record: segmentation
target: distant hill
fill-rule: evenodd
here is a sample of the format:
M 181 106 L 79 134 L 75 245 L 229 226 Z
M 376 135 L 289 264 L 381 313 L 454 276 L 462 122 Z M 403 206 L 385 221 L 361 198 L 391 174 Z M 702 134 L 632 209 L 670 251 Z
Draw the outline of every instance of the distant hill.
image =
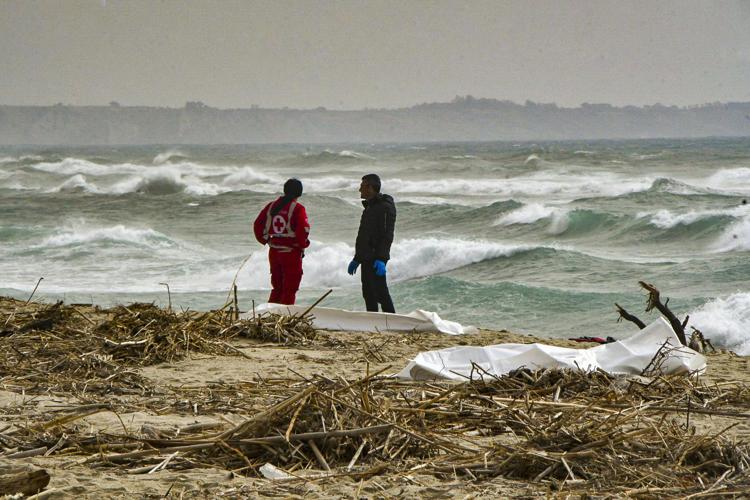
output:
M 446 103 L 429 103 L 401 109 L 370 109 L 350 111 L 251 108 L 247 109 L 216 109 L 199 102 L 189 102 L 182 108 L 165 108 L 111 105 L 107 106 L 0 106 L 0 144 L 91 145 L 126 144 L 171 144 L 389 142 L 594 139 L 736 136 L 750 136 L 750 103 L 715 103 L 689 107 L 655 105 L 616 107 L 606 104 L 584 104 L 576 108 L 566 108 L 527 101 L 524 105 L 491 99 L 481 99 L 465 96 Z

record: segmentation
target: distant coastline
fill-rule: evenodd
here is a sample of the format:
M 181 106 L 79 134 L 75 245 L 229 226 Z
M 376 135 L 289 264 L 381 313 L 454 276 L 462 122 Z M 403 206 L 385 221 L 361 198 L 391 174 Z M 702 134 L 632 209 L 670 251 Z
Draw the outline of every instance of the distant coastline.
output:
M 53 145 L 203 144 L 341 143 L 371 143 L 530 140 L 627 139 L 719 137 L 750 137 L 750 102 L 715 103 L 685 107 L 659 105 L 614 107 L 608 104 L 586 104 L 573 108 L 528 101 L 524 104 L 465 96 L 446 103 L 428 103 L 398 109 L 329 110 L 324 108 L 306 109 L 277 109 L 254 107 L 247 109 L 217 109 L 194 100 L 181 108 L 124 106 L 114 102 L 107 106 L 26 106 L 0 105 L 0 144 Z

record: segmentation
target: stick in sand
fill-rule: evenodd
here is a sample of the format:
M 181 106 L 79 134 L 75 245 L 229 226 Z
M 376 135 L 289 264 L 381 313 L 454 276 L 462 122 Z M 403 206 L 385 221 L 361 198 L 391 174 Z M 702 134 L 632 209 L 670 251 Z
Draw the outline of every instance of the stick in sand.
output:
M 334 291 L 330 288 L 327 292 L 318 299 L 300 315 L 298 317 L 296 314 L 291 317 L 294 318 L 300 319 L 304 317 L 321 302 L 330 294 Z
M 165 286 L 166 286 L 168 294 L 168 308 L 171 312 L 172 309 L 171 300 L 171 294 L 170 289 L 168 283 L 162 282 L 161 282 L 158 284 Z
M 249 254 L 242 262 L 238 268 L 229 289 L 227 297 L 225 301 L 225 305 L 226 304 L 230 303 L 230 298 L 233 288 L 234 286 L 235 288 L 237 278 L 241 270 L 250 258 L 251 258 L 252 254 Z
M 44 278 L 42 277 L 40 277 L 30 296 L 26 302 L 25 305 L 28 305 L 35 293 L 40 283 Z

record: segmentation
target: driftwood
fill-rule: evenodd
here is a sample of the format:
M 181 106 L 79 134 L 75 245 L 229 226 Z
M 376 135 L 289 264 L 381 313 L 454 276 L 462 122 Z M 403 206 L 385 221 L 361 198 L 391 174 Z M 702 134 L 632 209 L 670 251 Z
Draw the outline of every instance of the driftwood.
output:
M 656 308 L 670 323 L 675 333 L 682 344 L 686 347 L 688 343 L 685 335 L 683 322 L 680 322 L 674 314 L 668 307 L 668 298 L 663 304 L 660 299 L 660 291 L 653 285 L 639 280 L 639 284 L 650 293 L 649 294 L 646 310 L 648 312 Z
M 637 317 L 631 314 L 618 304 L 616 302 L 615 305 L 616 309 L 619 314 L 617 321 L 618 323 L 624 319 L 633 323 L 637 325 L 639 329 L 644 329 L 646 325 L 644 322 Z
M 50 480 L 49 474 L 43 469 L 30 466 L 17 466 L 0 464 L 0 496 L 21 494 L 26 495 L 33 495 L 44 489 L 48 484 Z
M 693 331 L 692 332 L 689 343 L 689 347 L 694 350 L 702 353 L 707 352 L 709 347 L 714 353 L 716 350 L 711 343 L 710 340 L 705 338 L 702 332 L 694 327 L 691 327 Z
M 649 292 L 646 309 L 647 313 L 656 308 L 669 322 L 682 345 L 688 346 L 688 341 L 685 333 L 685 329 L 689 320 L 688 315 L 681 323 L 674 313 L 668 308 L 669 298 L 662 304 L 659 290 L 653 285 L 643 281 L 639 281 L 640 286 Z M 614 304 L 619 316 L 617 320 L 619 322 L 624 319 L 637 325 L 639 329 L 645 328 L 646 324 L 636 316 L 630 313 L 617 303 Z

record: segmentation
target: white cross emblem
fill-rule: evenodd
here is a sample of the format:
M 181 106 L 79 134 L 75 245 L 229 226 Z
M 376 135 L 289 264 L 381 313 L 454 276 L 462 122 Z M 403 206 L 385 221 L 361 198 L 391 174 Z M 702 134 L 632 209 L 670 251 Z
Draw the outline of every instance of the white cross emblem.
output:
M 283 216 L 279 215 L 275 215 L 272 221 L 272 226 L 274 234 L 280 234 L 284 232 L 286 228 L 286 221 Z

